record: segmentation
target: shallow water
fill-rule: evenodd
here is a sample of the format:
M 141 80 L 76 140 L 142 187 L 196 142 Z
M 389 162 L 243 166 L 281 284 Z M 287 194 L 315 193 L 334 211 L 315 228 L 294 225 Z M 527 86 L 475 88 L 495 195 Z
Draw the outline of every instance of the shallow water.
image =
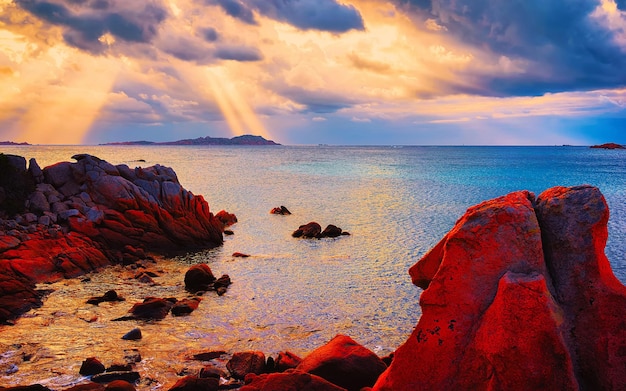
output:
M 91 276 L 91 281 L 69 280 L 44 287 L 55 289 L 42 308 L 32 311 L 14 326 L 1 328 L 0 344 L 26 343 L 37 352 L 32 361 L 11 366 L 18 353 L 7 347 L 0 361 L 0 385 L 40 383 L 59 389 L 81 380 L 77 372 L 84 357 L 97 356 L 107 365 L 123 361 L 124 349 L 138 348 L 144 360 L 137 366 L 144 380 L 140 389 L 168 389 L 186 367 L 190 372 L 202 364 L 184 360 L 190 352 L 213 350 L 262 350 L 269 356 L 286 349 L 303 356 L 338 333 L 347 334 L 382 356 L 390 353 L 407 338 L 419 317 L 419 289 L 412 285 L 406 270 L 434 245 L 470 205 L 524 188 L 537 193 L 556 185 L 570 186 L 586 183 L 600 187 L 611 209 L 607 254 L 619 279 L 626 283 L 626 266 L 623 243 L 626 238 L 626 185 L 626 153 L 575 147 L 183 147 L 33 146 L 3 148 L 3 152 L 36 158 L 42 167 L 69 158 L 76 153 L 90 153 L 116 164 L 124 163 L 130 166 L 160 164 L 173 167 L 184 187 L 206 198 L 213 212 L 223 209 L 236 214 L 239 220 L 223 246 L 212 250 L 160 261 L 157 267 L 165 271 L 153 287 L 128 278 L 130 272 L 118 266 Z M 110 322 L 147 296 L 184 298 L 183 276 L 190 264 L 207 261 L 216 275 L 229 274 L 234 282 L 225 296 L 207 294 L 197 310 L 188 317 L 170 317 L 156 323 Z M 310 221 L 337 225 L 353 235 L 323 240 L 301 240 L 290 238 L 291 231 Z M 84 304 L 88 297 L 101 294 L 112 288 L 127 298 L 126 302 L 93 306 Z M 119 337 L 137 325 L 145 336 L 138 342 L 122 341 Z M 285 204 L 294 214 L 290 216 L 269 215 L 270 208 Z M 234 251 L 250 254 L 250 258 L 232 258 Z

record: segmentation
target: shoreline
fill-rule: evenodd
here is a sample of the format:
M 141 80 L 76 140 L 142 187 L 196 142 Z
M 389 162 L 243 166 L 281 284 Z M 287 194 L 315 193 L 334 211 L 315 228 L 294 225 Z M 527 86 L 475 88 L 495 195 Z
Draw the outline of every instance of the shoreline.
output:
M 528 358 L 545 360 L 545 368 L 559 368 L 558 372 L 564 375 L 559 381 L 581 384 L 582 389 L 592 389 L 596 385 L 623 384 L 625 373 L 611 372 L 603 364 L 584 359 L 585 355 L 604 349 L 589 342 L 598 338 L 612 338 L 618 347 L 626 344 L 625 331 L 616 330 L 614 321 L 624 314 L 605 310 L 626 300 L 626 289 L 612 274 L 604 253 L 608 209 L 602 195 L 592 186 L 550 189 L 537 198 L 526 192 L 517 192 L 470 207 L 452 230 L 410 270 L 413 283 L 425 289 L 421 299 L 423 314 L 411 337 L 398 350 L 381 377 L 370 385 L 376 390 L 397 389 L 414 389 L 415 384 L 431 384 L 428 389 L 441 389 L 451 385 L 464 388 L 464 381 L 479 382 L 484 381 L 474 368 L 456 368 L 467 375 L 458 377 L 445 373 L 445 368 L 434 367 L 441 359 L 440 354 L 433 354 L 443 347 L 454 354 L 467 351 L 470 364 L 498 354 L 498 346 L 522 346 L 515 338 L 524 336 L 523 346 L 531 350 L 528 356 L 508 358 L 522 366 L 530 364 Z M 536 344 L 537 334 L 506 333 L 533 320 L 515 321 L 502 329 L 498 323 L 527 314 L 516 310 L 536 301 L 534 297 L 507 293 L 529 286 L 548 300 L 548 306 L 532 309 L 533 318 L 539 314 L 539 319 L 547 311 L 549 319 L 554 319 L 554 308 L 563 313 L 564 323 L 553 325 L 546 321 L 536 326 L 554 342 L 555 350 L 541 351 L 541 346 Z M 579 267 L 597 277 L 591 281 L 595 287 L 588 292 L 581 289 L 575 275 L 569 275 L 566 267 L 550 266 L 561 257 L 578 256 Z M 489 278 L 476 286 L 443 289 L 458 283 L 443 282 L 467 275 L 474 277 L 470 267 L 472 259 L 483 259 L 490 266 L 476 275 Z M 502 344 L 492 345 L 488 339 L 471 340 L 468 347 L 455 335 L 474 324 L 487 327 L 486 336 L 494 332 Z M 306 371 L 276 375 L 250 376 L 244 388 L 275 381 L 299 381 Z M 584 335 L 569 338 L 566 330 L 588 329 L 575 326 L 588 318 L 599 319 L 598 313 L 603 321 L 595 325 L 594 338 Z M 504 380 L 523 385 L 535 380 L 546 381 L 547 377 L 541 374 L 521 380 L 507 368 L 493 368 Z M 594 300 L 585 311 L 577 310 L 561 298 L 571 295 L 573 301 L 592 293 Z M 582 228 L 581 234 L 569 228 L 563 232 L 555 231 L 556 239 L 551 239 L 550 223 Z M 613 351 L 603 353 L 610 357 L 610 365 L 617 368 L 623 359 Z M 562 242 L 560 235 L 564 235 L 566 245 L 547 252 L 539 251 L 541 244 L 549 247 Z M 570 208 L 571 212 L 561 215 L 549 206 L 555 203 Z M 505 303 L 513 299 L 520 300 L 513 310 L 493 299 L 494 295 Z M 78 227 L 84 233 L 94 227 L 75 220 L 73 227 Z M 574 250 L 570 246 L 579 245 L 572 238 L 593 238 Z M 465 291 L 474 297 L 467 310 L 463 303 Z M 514 262 L 517 252 L 523 253 L 521 260 L 529 264 L 521 267 Z M 140 265 L 137 253 L 136 258 L 122 263 Z M 588 367 L 584 373 L 575 372 L 579 365 Z M 126 255 L 141 250 L 126 247 Z M 486 303 L 474 313 L 474 303 Z M 450 313 L 439 313 L 447 307 L 457 310 Z M 422 359 L 419 367 L 415 367 L 415 357 Z M 128 239 L 106 233 L 108 238 Z M 190 375 L 179 371 L 177 377 Z M 478 251 L 471 256 L 463 255 L 472 251 Z M 445 319 L 445 328 L 441 327 L 441 319 Z M 457 247 L 460 242 L 469 244 Z M 481 252 L 483 247 L 491 251 Z M 588 207 L 580 208 L 581 202 Z M 497 293 L 486 293 L 486 289 Z M 319 349 L 328 347 L 320 344 Z

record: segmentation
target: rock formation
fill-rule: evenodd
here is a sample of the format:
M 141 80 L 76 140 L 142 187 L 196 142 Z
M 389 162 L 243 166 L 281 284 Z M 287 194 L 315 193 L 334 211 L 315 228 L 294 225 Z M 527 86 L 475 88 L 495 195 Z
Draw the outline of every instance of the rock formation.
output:
M 409 339 L 396 351 L 391 365 L 377 381 L 374 390 L 444 390 L 448 389 L 479 390 L 518 390 L 541 389 L 620 390 L 626 383 L 626 289 L 614 276 L 604 252 L 607 236 L 608 207 L 599 190 L 589 185 L 569 188 L 559 187 L 547 190 L 536 199 L 530 192 L 517 192 L 471 207 L 447 235 L 409 271 L 414 283 L 425 289 L 420 299 L 423 314 Z
M 181 186 L 174 171 L 170 168 L 159 165 L 131 169 L 125 165 L 113 165 L 96 157 L 82 154 L 73 156 L 77 163 L 61 162 L 41 170 L 32 158 L 27 169 L 24 157 L 0 154 L 0 279 L 0 323 L 5 323 L 33 307 L 41 304 L 41 293 L 34 290 L 35 283 L 54 281 L 63 278 L 74 277 L 112 263 L 132 261 L 145 254 L 144 250 L 155 252 L 167 252 L 214 247 L 222 244 L 224 224 L 211 213 L 208 205 L 202 196 L 194 195 Z M 232 221 L 237 219 L 234 215 L 222 212 Z

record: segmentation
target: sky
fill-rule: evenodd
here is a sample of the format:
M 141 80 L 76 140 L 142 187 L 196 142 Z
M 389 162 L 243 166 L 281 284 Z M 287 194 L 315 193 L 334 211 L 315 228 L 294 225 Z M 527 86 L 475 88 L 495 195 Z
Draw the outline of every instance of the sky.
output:
M 123 0 L 0 0 L 0 140 L 46 144 L 94 144 L 118 141 L 168 141 L 209 136 L 222 138 L 252 133 L 285 144 L 418 145 L 585 145 L 613 142 L 626 144 L 626 0 Z

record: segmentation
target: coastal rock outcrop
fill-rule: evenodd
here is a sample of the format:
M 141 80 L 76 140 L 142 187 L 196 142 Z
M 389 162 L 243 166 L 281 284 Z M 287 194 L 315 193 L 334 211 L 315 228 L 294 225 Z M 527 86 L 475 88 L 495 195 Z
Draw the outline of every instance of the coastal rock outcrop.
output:
M 94 156 L 83 154 L 73 156 L 75 163 L 63 162 L 41 169 L 32 158 L 27 169 L 24 157 L 0 154 L 0 225 L 0 323 L 6 323 L 28 310 L 41 304 L 41 293 L 35 290 L 36 283 L 57 281 L 62 278 L 75 277 L 114 263 L 131 263 L 146 257 L 144 249 L 155 252 L 169 252 L 199 248 L 211 248 L 222 244 L 224 223 L 213 215 L 203 197 L 192 194 L 181 186 L 174 171 L 170 168 L 159 165 L 131 169 L 124 164 L 115 166 Z M 237 220 L 234 215 L 223 211 L 222 216 L 230 222 Z
M 409 271 L 414 283 L 425 289 L 420 298 L 422 316 L 410 337 L 395 353 L 392 363 L 375 384 L 374 390 L 424 390 L 469 389 L 512 390 L 545 389 L 620 390 L 626 383 L 626 288 L 614 276 L 604 252 L 607 236 L 608 207 L 599 190 L 589 185 L 568 188 L 560 187 L 547 190 L 536 199 L 532 193 L 521 191 L 482 203 L 469 209 L 448 234 Z

